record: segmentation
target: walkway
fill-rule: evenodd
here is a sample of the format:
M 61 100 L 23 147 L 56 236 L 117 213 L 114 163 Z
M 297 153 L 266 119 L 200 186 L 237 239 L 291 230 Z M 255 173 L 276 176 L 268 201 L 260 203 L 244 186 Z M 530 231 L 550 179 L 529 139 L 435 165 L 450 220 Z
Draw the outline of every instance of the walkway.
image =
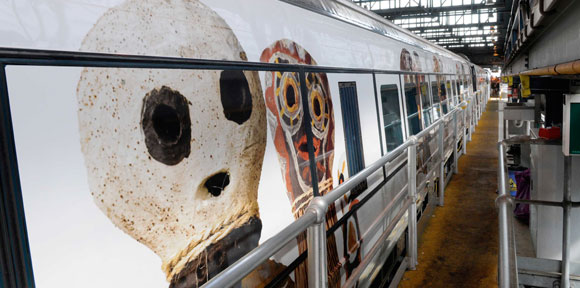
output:
M 404 275 L 399 287 L 497 287 L 498 239 L 498 217 L 494 202 L 497 188 L 497 138 L 498 125 L 497 102 L 490 100 L 476 130 L 467 146 L 467 154 L 459 158 L 459 174 L 454 175 L 445 191 L 445 206 L 436 209 L 423 235 L 419 239 L 417 271 L 407 271 Z

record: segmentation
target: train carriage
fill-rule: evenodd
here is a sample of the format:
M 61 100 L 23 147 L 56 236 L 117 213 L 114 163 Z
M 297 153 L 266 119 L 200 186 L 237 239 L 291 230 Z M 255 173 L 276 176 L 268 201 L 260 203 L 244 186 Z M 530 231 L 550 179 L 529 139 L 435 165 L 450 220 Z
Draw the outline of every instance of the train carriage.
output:
M 409 220 L 417 221 L 441 196 L 489 95 L 489 74 L 465 59 L 427 41 L 347 1 L 312 0 L 256 1 L 155 0 L 61 1 L 5 3 L 4 29 L 0 32 L 0 59 L 7 88 L 0 95 L 10 106 L 11 123 L 1 128 L 11 137 L 1 139 L 15 157 L 2 158 L 3 165 L 17 169 L 21 190 L 17 185 L 10 191 L 22 196 L 26 218 L 16 217 L 28 230 L 23 250 L 30 251 L 32 263 L 22 265 L 31 281 L 42 287 L 66 286 L 101 287 L 142 286 L 199 287 L 304 215 L 313 198 L 325 195 L 413 138 L 417 143 L 415 160 L 403 152 L 330 205 L 325 219 L 328 286 L 336 287 L 355 282 L 363 286 L 391 281 L 404 262 Z M 308 242 L 304 231 L 244 278 L 242 286 L 308 286 Z M 406 216 L 407 194 L 411 183 L 416 183 L 418 217 Z M 415 163 L 413 182 L 408 175 L 408 163 Z

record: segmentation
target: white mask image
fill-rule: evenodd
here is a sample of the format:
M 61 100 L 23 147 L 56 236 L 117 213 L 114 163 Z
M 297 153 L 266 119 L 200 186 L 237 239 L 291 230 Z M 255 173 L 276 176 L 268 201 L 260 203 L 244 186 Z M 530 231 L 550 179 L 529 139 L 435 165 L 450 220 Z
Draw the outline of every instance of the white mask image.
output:
M 264 101 L 257 72 L 198 70 L 86 68 L 82 72 L 77 88 L 80 140 L 88 175 L 90 190 L 96 204 L 117 227 L 156 253 L 163 261 L 163 269 L 172 287 L 198 287 L 257 246 L 261 229 L 257 198 L 257 192 L 266 142 L 266 122 Z M 81 47 L 82 51 L 107 53 L 246 61 L 245 53 L 231 29 L 216 13 L 198 1 L 131 0 L 106 12 L 86 36 Z

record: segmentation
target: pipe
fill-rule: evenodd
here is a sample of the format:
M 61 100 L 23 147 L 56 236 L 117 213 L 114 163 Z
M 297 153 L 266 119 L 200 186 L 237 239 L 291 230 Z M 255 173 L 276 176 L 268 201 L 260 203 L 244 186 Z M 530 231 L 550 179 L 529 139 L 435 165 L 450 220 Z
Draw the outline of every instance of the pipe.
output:
M 573 75 L 580 74 L 580 60 L 575 60 L 573 61 L 567 62 L 553 65 L 534 69 L 521 72 L 518 74 L 509 74 L 503 76 L 517 76 L 521 75 L 532 76 L 555 75 Z

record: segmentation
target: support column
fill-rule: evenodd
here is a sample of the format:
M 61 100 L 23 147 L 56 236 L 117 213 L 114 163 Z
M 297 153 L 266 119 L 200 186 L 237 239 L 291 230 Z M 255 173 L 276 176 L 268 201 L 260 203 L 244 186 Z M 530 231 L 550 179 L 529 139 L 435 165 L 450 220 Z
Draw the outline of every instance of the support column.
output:
M 439 136 L 438 142 L 440 158 L 439 171 L 439 192 L 440 192 L 438 205 L 443 207 L 444 203 L 445 178 L 444 168 L 445 164 L 445 152 L 444 141 L 445 121 L 443 120 L 440 125 L 439 129 L 438 138 Z
M 411 203 L 408 209 L 408 229 L 407 250 L 407 254 L 409 261 L 409 270 L 415 270 L 417 262 L 417 224 L 416 203 L 417 199 L 416 192 L 416 147 L 416 138 L 412 136 L 408 139 L 412 141 L 407 151 L 407 158 L 408 186 L 408 196 L 411 201 Z

